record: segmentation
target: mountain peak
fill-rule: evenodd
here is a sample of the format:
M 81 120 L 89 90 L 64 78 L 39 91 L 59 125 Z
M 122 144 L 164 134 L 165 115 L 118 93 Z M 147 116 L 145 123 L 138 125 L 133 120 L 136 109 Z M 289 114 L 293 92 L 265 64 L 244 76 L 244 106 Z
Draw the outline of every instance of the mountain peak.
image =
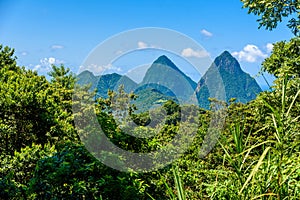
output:
M 154 64 L 158 64 L 168 66 L 178 71 L 179 69 L 177 67 L 167 56 L 163 55 L 159 57 L 152 63 Z
M 232 57 L 232 55 L 226 50 L 219 56 L 228 57 Z
M 88 76 L 95 77 L 95 76 L 92 72 L 88 70 L 83 70 L 85 71 L 81 71 L 78 75 L 79 76 Z
M 162 55 L 158 57 L 154 62 L 154 63 L 159 62 L 161 62 L 166 61 L 171 62 L 169 58 L 165 55 Z
M 236 98 L 238 102 L 246 103 L 251 100 L 256 98 L 256 96 L 261 90 L 255 79 L 241 69 L 240 65 L 236 59 L 227 51 L 224 51 L 221 55 L 216 58 L 213 63 L 198 83 L 196 91 L 198 100 L 200 105 L 205 108 L 209 108 L 210 103 L 208 100 L 209 97 L 225 99 L 228 101 L 232 98 Z M 219 73 L 220 78 L 216 80 L 216 73 Z M 225 95 L 221 92 L 225 91 Z
M 162 85 L 174 92 L 178 97 L 185 100 L 189 98 L 194 92 L 195 88 L 197 87 L 197 83 L 196 83 L 189 77 L 180 70 L 167 56 L 163 55 L 156 59 L 148 69 L 141 83 L 141 85 L 147 85 L 151 84 L 152 86 L 155 85 L 154 88 L 160 90 L 159 86 Z
M 240 65 L 236 59 L 227 51 L 224 51 L 222 54 L 215 59 L 214 63 L 217 67 L 217 68 L 226 70 L 227 71 L 232 74 L 233 73 L 238 73 L 242 71 Z

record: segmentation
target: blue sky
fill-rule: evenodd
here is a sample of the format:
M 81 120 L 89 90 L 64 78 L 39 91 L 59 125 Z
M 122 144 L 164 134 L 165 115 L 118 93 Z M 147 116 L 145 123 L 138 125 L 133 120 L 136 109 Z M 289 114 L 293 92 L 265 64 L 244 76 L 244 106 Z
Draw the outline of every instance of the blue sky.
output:
M 288 40 L 293 36 L 283 22 L 274 31 L 258 29 L 257 16 L 247 14 L 247 10 L 242 8 L 242 3 L 237 0 L 217 0 L 213 1 L 203 0 L 186 1 L 158 0 L 146 1 L 140 0 L 122 1 L 112 0 L 108 1 L 58 0 L 0 0 L 0 43 L 11 47 L 15 49 L 19 64 L 31 69 L 37 69 L 40 74 L 45 74 L 49 69 L 49 64 L 58 64 L 63 63 L 76 73 L 89 54 L 96 46 L 110 37 L 119 33 L 133 29 L 147 27 L 157 27 L 171 29 L 187 35 L 201 45 L 213 59 L 226 49 L 239 60 L 243 70 L 254 76 L 259 72 L 261 61 L 270 54 L 271 44 L 277 41 Z M 262 78 L 256 78 L 260 84 L 264 85 Z

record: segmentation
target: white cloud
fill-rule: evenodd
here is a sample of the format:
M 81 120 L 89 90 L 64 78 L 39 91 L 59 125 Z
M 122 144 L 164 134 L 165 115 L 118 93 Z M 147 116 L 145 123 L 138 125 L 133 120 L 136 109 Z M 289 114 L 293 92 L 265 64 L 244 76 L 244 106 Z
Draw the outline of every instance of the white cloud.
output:
M 52 44 L 51 49 L 55 50 L 56 49 L 63 49 L 65 47 L 61 45 L 53 45 Z
M 52 68 L 51 65 L 59 65 L 64 63 L 64 61 L 60 60 L 57 59 L 53 57 L 48 57 L 50 58 L 46 58 L 40 59 L 40 60 L 39 64 L 35 65 L 33 68 L 34 71 L 47 72 L 51 71 Z
M 252 44 L 247 44 L 241 51 L 237 52 L 232 52 L 232 55 L 238 58 L 239 61 L 244 61 L 253 63 L 254 62 L 258 61 L 260 59 L 266 58 L 267 56 L 267 54 L 264 54 L 257 46 Z
M 38 71 L 41 67 L 41 65 L 37 64 L 39 65 L 35 65 L 33 69 L 33 71 Z
M 25 51 L 24 51 L 20 53 L 22 54 L 20 55 L 25 56 L 29 54 Z
M 273 48 L 274 45 L 271 43 L 267 43 L 266 47 L 267 49 L 268 54 L 269 53 L 272 52 Z
M 161 48 L 159 46 L 155 45 L 151 45 L 146 43 L 142 41 L 139 41 L 137 44 L 137 45 L 139 49 L 150 48 Z
M 145 42 L 139 41 L 138 44 L 138 48 L 142 49 L 143 48 L 147 48 L 148 46 Z
M 209 56 L 209 53 L 207 51 L 203 50 L 194 50 L 191 48 L 185 48 L 187 49 L 183 49 L 181 53 L 181 56 L 186 57 L 196 57 L 198 58 L 205 57 Z
M 201 34 L 202 34 L 207 37 L 211 37 L 214 35 L 212 33 L 204 29 L 201 30 Z

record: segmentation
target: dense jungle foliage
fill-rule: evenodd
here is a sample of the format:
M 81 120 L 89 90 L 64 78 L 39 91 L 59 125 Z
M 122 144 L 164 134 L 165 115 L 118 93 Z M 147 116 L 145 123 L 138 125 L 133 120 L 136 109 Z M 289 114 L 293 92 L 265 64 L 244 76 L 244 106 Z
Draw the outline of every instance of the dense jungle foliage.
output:
M 76 129 L 72 107 L 76 100 L 72 95 L 75 88 L 80 86 L 75 84 L 77 78 L 64 66 L 53 66 L 49 80 L 33 71 L 17 65 L 17 59 L 14 55 L 14 49 L 0 45 L 0 199 L 299 199 L 300 194 L 300 49 L 299 26 L 296 19 L 289 24 L 296 37 L 288 41 L 282 41 L 275 44 L 271 55 L 262 64 L 262 70 L 274 75 L 276 79 L 270 91 L 261 92 L 256 99 L 245 104 L 239 103 L 232 99 L 226 103 L 211 98 L 211 110 L 198 109 L 193 119 L 201 122 L 195 137 L 188 149 L 179 159 L 163 168 L 153 171 L 141 173 L 133 172 L 121 172 L 106 166 L 96 159 L 85 147 L 79 137 L 80 130 Z M 128 99 L 136 98 L 134 94 L 126 93 L 121 86 L 118 92 L 109 92 L 107 98 L 98 98 L 94 108 L 98 121 L 106 135 L 114 144 L 130 152 L 151 152 L 168 144 L 177 133 L 179 126 L 188 127 L 182 120 L 181 113 L 192 108 L 181 107 L 171 100 L 166 101 L 162 107 L 166 116 L 166 122 L 161 125 L 154 121 L 154 125 L 148 128 L 142 125 L 150 124 L 149 113 L 134 113 L 134 107 L 127 107 L 131 118 L 139 125 L 130 131 L 137 135 L 144 135 L 160 132 L 153 137 L 148 138 L 136 137 L 126 134 L 120 128 L 111 110 L 129 105 Z M 208 130 L 212 115 L 219 111 L 213 108 L 223 105 L 226 112 L 225 124 L 214 148 L 204 157 L 200 155 L 203 141 Z M 275 28 L 274 13 L 282 10 L 263 10 L 259 1 L 244 0 L 245 5 L 256 15 L 264 11 L 269 12 L 270 22 L 266 16 L 260 23 L 268 28 Z M 299 1 L 291 1 L 291 10 L 299 10 Z M 82 93 L 88 92 L 89 87 L 81 87 Z M 256 11 L 255 2 L 258 6 Z

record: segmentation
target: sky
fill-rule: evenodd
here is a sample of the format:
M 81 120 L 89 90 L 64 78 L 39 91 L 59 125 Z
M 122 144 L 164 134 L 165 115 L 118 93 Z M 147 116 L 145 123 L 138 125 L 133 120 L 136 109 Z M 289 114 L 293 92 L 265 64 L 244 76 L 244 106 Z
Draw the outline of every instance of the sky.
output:
M 116 36 L 132 30 L 141 29 L 149 27 L 171 30 L 190 38 L 202 47 L 212 60 L 226 50 L 238 59 L 243 70 L 255 77 L 261 86 L 266 85 L 262 77 L 257 77 L 262 61 L 271 54 L 272 44 L 278 41 L 287 40 L 293 37 L 285 23 L 281 23 L 277 28 L 272 31 L 265 30 L 264 28 L 258 29 L 257 16 L 247 13 L 247 9 L 243 9 L 240 0 L 217 0 L 213 1 L 203 0 L 186 1 L 166 0 L 153 0 L 149 1 L 143 0 L 120 1 L 114 0 L 75 0 L 25 0 L 0 0 L 0 44 L 14 48 L 18 64 L 32 70 L 37 70 L 39 74 L 45 75 L 50 69 L 51 64 L 63 64 L 75 73 L 79 72 L 83 65 L 95 49 Z M 203 52 L 187 46 L 180 53 L 182 58 L 200 58 Z M 136 49 L 142 49 L 146 47 L 155 48 L 155 45 L 137 39 Z M 143 58 L 135 56 L 135 57 L 148 63 L 155 58 L 150 56 Z M 270 82 L 272 77 L 267 76 Z M 154 57 L 159 54 L 153 53 Z

